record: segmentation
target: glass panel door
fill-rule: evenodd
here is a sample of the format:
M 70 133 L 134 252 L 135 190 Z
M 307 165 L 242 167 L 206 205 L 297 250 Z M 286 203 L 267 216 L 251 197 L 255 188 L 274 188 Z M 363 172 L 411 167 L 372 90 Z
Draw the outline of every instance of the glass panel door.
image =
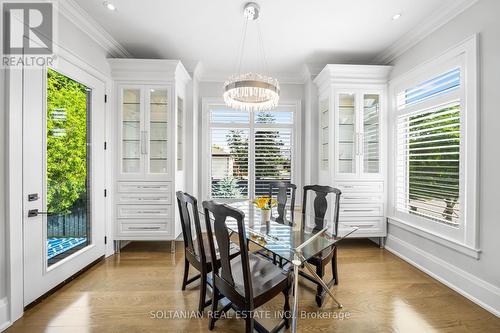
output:
M 47 234 L 47 256 L 48 266 L 52 265 L 90 244 L 90 211 L 89 198 L 91 142 L 90 110 L 92 91 L 84 85 L 48 68 L 47 79 L 47 96 L 45 186 L 46 190 Z
M 356 116 L 355 111 L 356 99 L 354 93 L 341 93 L 338 97 L 338 173 L 356 173 Z
M 141 169 L 141 90 L 136 88 L 132 89 L 123 89 L 122 106 L 122 173 L 140 173 Z
M 380 139 L 380 126 L 379 122 L 380 116 L 380 96 L 377 94 L 365 94 L 363 97 L 363 146 L 362 154 L 363 156 L 363 167 L 364 173 L 379 173 L 380 163 L 380 147 L 379 143 Z
M 151 174 L 167 173 L 168 163 L 167 165 L 168 139 L 168 93 L 167 89 L 150 89 L 149 94 L 149 107 L 150 111 L 149 116 L 149 170 Z

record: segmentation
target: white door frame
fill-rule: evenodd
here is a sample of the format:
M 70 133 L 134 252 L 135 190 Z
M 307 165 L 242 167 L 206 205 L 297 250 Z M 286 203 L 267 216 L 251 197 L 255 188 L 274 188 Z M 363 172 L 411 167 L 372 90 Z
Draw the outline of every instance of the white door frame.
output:
M 6 236 L 7 282 L 7 294 L 10 322 L 11 324 L 23 316 L 24 308 L 23 302 L 24 298 L 23 240 L 23 192 L 22 157 L 23 153 L 21 148 L 23 121 L 23 73 L 21 69 L 15 68 L 6 69 L 6 81 L 5 103 L 7 114 L 6 127 Z M 115 117 L 113 113 L 112 98 L 108 97 L 105 105 L 106 119 L 106 130 L 105 139 L 107 143 L 105 182 L 108 196 L 107 197 L 105 217 L 105 235 L 107 236 L 106 257 L 114 254 L 113 241 L 113 182 L 114 176 L 113 141 L 115 126 L 114 127 Z M 84 70 L 104 82 L 106 95 L 110 96 L 113 86 L 109 73 L 104 73 L 69 51 L 60 47 L 56 56 Z

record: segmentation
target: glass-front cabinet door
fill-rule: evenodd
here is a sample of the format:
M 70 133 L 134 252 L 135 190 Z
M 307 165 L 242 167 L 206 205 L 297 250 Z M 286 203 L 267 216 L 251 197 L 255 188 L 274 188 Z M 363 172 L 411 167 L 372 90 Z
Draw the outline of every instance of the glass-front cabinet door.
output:
M 319 105 L 320 117 L 320 152 L 319 150 L 320 158 L 320 171 L 328 171 L 329 167 L 329 161 L 330 151 L 329 153 L 330 145 L 329 141 L 330 139 L 330 120 L 329 103 L 329 99 L 325 99 L 320 101 Z
M 152 177 L 168 173 L 168 165 L 169 161 L 168 150 L 169 128 L 169 89 L 162 87 L 155 88 L 140 86 L 136 87 L 125 87 L 121 89 L 121 151 L 120 160 L 121 174 L 125 177 L 143 177 L 148 175 Z
M 362 147 L 360 154 L 362 158 L 362 169 L 364 174 L 378 174 L 380 171 L 380 94 L 363 94 L 363 102 L 361 138 L 360 146 Z
M 356 138 L 357 134 L 357 127 L 356 123 L 357 119 L 356 112 L 356 93 L 339 93 L 337 99 L 337 164 L 337 174 L 353 174 L 357 172 L 357 142 Z
M 145 135 L 149 138 L 149 155 L 148 153 L 149 171 L 152 174 L 166 174 L 168 167 L 168 118 L 168 107 L 169 109 L 168 93 L 168 89 L 149 89 L 148 93 L 149 95 L 149 135 Z
M 140 174 L 142 171 L 142 139 L 143 130 L 142 121 L 143 113 L 141 88 L 122 88 L 121 115 L 121 146 L 121 169 L 123 174 Z

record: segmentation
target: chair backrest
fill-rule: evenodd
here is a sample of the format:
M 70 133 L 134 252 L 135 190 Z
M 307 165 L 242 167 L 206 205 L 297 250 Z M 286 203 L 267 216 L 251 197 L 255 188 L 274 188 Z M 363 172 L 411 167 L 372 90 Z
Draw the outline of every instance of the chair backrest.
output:
M 212 258 L 216 257 L 216 247 L 214 241 L 214 235 L 220 257 L 220 267 L 216 267 L 217 264 L 212 259 L 212 266 L 214 277 L 214 284 L 218 281 L 222 282 L 225 286 L 217 286 L 221 291 L 234 289 L 235 284 L 230 262 L 230 238 L 226 222 L 227 217 L 235 219 L 238 226 L 238 236 L 242 268 L 244 283 L 245 299 L 248 301 L 253 300 L 251 276 L 249 262 L 248 246 L 246 236 L 244 221 L 245 214 L 240 210 L 228 206 L 224 204 L 218 204 L 213 201 L 203 201 L 202 205 L 204 209 L 207 235 Z M 210 212 L 213 217 L 213 230 L 210 216 Z
M 288 189 L 291 189 L 290 207 L 291 221 L 290 221 L 293 225 L 294 221 L 295 198 L 296 190 L 297 186 L 295 184 L 283 182 L 271 182 L 269 185 L 269 195 L 272 199 L 275 188 L 278 190 L 276 198 L 278 202 L 277 210 L 278 214 L 276 218 L 276 222 L 280 223 L 284 223 L 286 218 L 286 206 L 288 199 L 288 194 L 287 196 Z
M 185 249 L 186 251 L 190 251 L 194 256 L 198 255 L 202 262 L 205 263 L 206 259 L 205 250 L 203 244 L 202 231 L 198 211 L 197 199 L 189 194 L 181 191 L 177 191 L 176 194 L 180 216 L 183 237 Z M 191 211 L 192 213 L 198 247 L 200 253 L 196 253 L 194 247 L 194 241 L 191 226 L 191 215 L 189 211 L 189 206 L 191 206 Z
M 306 219 L 307 200 L 308 192 L 311 191 L 315 192 L 316 196 L 313 203 L 314 217 L 315 225 L 314 230 L 318 231 L 324 228 L 324 220 L 328 207 L 327 195 L 331 193 L 335 194 L 335 198 L 334 209 L 333 213 L 334 229 L 334 234 L 337 235 L 338 233 L 339 208 L 341 191 L 339 189 L 328 186 L 314 185 L 308 185 L 303 188 L 302 224 L 302 228 L 304 228 Z

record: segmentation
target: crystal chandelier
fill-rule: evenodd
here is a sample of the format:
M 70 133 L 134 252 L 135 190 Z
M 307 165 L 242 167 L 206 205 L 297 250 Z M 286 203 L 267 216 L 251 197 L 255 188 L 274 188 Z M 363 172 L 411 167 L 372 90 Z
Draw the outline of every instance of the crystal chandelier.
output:
M 242 36 L 238 61 L 238 69 L 237 74 L 232 75 L 224 84 L 224 93 L 223 95 L 225 103 L 231 108 L 248 111 L 259 111 L 275 109 L 278 105 L 280 89 L 278 80 L 262 74 L 249 72 L 245 73 L 241 73 L 241 66 L 244 50 L 248 21 L 255 21 L 257 24 L 260 47 L 259 53 L 261 53 L 262 63 L 265 67 L 266 63 L 261 31 L 257 21 L 260 14 L 260 8 L 258 4 L 251 2 L 245 5 L 244 10 L 245 21 Z

